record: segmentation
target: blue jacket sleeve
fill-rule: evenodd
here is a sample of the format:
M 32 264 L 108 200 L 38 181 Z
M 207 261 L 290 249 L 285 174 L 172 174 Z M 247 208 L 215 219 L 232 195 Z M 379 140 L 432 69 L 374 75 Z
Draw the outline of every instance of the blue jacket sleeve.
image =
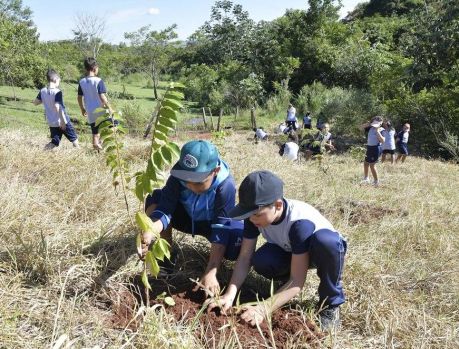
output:
M 171 218 L 172 214 L 175 210 L 180 197 L 180 184 L 179 180 L 172 176 L 170 176 L 167 181 L 165 186 L 161 189 L 161 197 L 159 201 L 158 205 L 155 210 L 150 216 L 150 218 L 155 219 L 161 220 L 161 221 L 165 230 L 170 223 Z
M 228 216 L 229 212 L 235 205 L 235 198 L 236 190 L 235 183 L 233 177 L 230 175 L 217 187 L 216 192 L 214 204 L 214 215 L 212 218 L 212 224 L 224 224 L 228 220 Z

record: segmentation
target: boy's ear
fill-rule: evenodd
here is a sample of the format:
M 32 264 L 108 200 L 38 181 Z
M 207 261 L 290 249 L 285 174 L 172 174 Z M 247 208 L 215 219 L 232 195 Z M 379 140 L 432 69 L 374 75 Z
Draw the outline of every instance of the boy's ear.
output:
M 283 200 L 281 199 L 277 199 L 274 203 L 274 205 L 277 211 L 278 210 L 279 210 L 283 208 Z

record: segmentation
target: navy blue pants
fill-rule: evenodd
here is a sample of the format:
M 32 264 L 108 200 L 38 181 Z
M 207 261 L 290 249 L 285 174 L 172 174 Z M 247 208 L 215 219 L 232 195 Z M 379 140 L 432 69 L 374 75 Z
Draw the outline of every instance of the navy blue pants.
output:
M 51 143 L 55 145 L 55 146 L 59 146 L 61 140 L 63 135 L 72 143 L 78 139 L 76 132 L 71 122 L 66 123 L 66 130 L 64 131 L 59 127 L 49 127 L 50 131 Z
M 347 244 L 340 234 L 327 229 L 323 229 L 316 232 L 310 237 L 311 241 L 309 250 L 310 264 L 309 268 L 317 268 L 317 274 L 320 279 L 318 291 L 319 295 L 319 305 L 337 306 L 345 302 L 345 297 L 342 286 L 342 274 L 344 263 L 344 258 L 347 248 Z M 252 259 L 252 264 L 256 272 L 267 278 L 282 281 L 288 281 L 290 274 L 290 269 L 292 253 L 284 250 L 276 244 L 266 243 L 256 251 Z
M 184 207 L 180 202 L 178 202 L 175 210 L 171 216 L 170 224 L 173 228 L 186 234 L 199 235 L 204 237 L 212 243 L 218 243 L 226 246 L 225 255 L 224 254 L 225 259 L 234 261 L 238 257 L 242 243 L 244 226 L 243 222 L 219 217 L 219 223 L 217 224 L 210 221 L 193 221 Z M 160 201 L 162 193 L 161 189 L 155 189 L 152 194 L 147 196 L 145 204 L 146 209 L 153 204 L 157 205 Z
M 378 145 L 372 146 L 367 145 L 366 156 L 364 161 L 370 164 L 379 162 L 379 157 L 381 156 L 382 150 L 381 146 Z

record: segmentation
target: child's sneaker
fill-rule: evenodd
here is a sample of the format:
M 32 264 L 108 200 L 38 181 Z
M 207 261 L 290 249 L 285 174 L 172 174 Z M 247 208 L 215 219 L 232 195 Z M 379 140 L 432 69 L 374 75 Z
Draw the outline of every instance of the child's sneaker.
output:
M 379 181 L 374 181 L 373 184 L 374 187 L 379 187 L 380 183 Z
M 322 330 L 326 332 L 330 332 L 335 331 L 339 328 L 340 324 L 340 311 L 339 306 L 334 306 L 336 307 L 329 307 L 320 311 L 319 316 L 319 323 Z
M 359 183 L 362 185 L 370 184 L 370 182 L 369 178 L 365 178 Z

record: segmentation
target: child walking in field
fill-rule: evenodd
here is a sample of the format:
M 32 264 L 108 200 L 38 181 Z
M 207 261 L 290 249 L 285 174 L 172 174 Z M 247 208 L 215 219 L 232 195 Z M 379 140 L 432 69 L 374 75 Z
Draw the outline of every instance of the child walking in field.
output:
M 386 159 L 387 154 L 390 154 L 391 164 L 394 164 L 395 160 L 394 153 L 395 155 L 395 130 L 389 120 L 388 120 L 383 123 L 383 127 L 385 131 L 384 134 L 384 140 L 385 138 L 382 148 L 382 157 L 381 162 L 384 163 Z
M 399 154 L 397 156 L 396 163 L 397 161 L 397 164 L 400 159 L 403 164 L 408 154 L 408 149 L 407 145 L 410 131 L 410 125 L 409 123 L 405 123 L 402 130 L 397 135 L 397 149 Z
M 206 238 L 211 244 L 210 254 L 207 267 L 202 276 L 201 283 L 214 294 L 220 291 L 216 275 L 223 258 L 234 261 L 238 256 L 242 240 L 243 223 L 227 218 L 229 212 L 235 205 L 235 199 L 236 189 L 234 180 L 230 173 L 228 165 L 221 159 L 215 146 L 209 142 L 200 140 L 186 143 L 182 148 L 179 161 L 172 168 L 171 175 L 162 189 L 157 189 L 147 197 L 145 205 L 147 214 L 152 219 L 155 230 L 172 245 L 172 228 L 193 236 L 200 235 Z M 153 234 L 144 232 L 142 255 L 146 253 L 148 245 L 152 242 Z M 171 262 L 160 263 L 164 272 L 169 273 L 173 270 L 173 257 Z
M 248 323 L 255 325 L 270 317 L 271 313 L 278 309 L 295 297 L 303 289 L 308 269 L 317 268 L 317 274 L 320 278 L 318 307 L 320 325 L 325 330 L 333 330 L 339 326 L 339 308 L 345 301 L 342 283 L 342 276 L 347 245 L 345 239 L 319 211 L 305 202 L 283 198 L 283 183 L 280 178 L 268 171 L 257 171 L 248 175 L 241 184 L 239 190 L 239 204 L 228 214 L 235 219 L 245 219 L 242 246 L 229 284 L 224 294 L 210 302 L 208 311 L 218 306 L 225 313 L 230 309 L 252 265 L 257 273 L 269 279 L 284 281 L 284 285 L 270 298 L 258 305 L 245 307 L 241 316 Z M 257 240 L 260 233 L 267 242 L 256 250 Z
M 64 104 L 62 91 L 58 88 L 60 83 L 60 78 L 56 71 L 50 69 L 47 73 L 47 77 L 48 85 L 40 90 L 36 98 L 33 102 L 36 105 L 43 104 L 47 121 L 50 129 L 51 138 L 51 142 L 45 146 L 46 149 L 52 149 L 59 146 L 63 134 L 75 147 L 79 147 L 78 138 L 75 130 L 66 111 Z
M 373 184 L 375 186 L 379 186 L 379 180 L 378 173 L 376 169 L 376 165 L 379 160 L 381 153 L 381 143 L 385 143 L 385 138 L 383 135 L 384 130 L 381 126 L 383 121 L 381 117 L 376 116 L 368 123 L 366 123 L 361 126 L 364 130 L 368 132 L 367 141 L 367 146 L 366 155 L 364 163 L 364 178 L 361 183 L 364 184 L 370 184 L 369 173 L 369 169 L 370 169 L 374 179 Z
M 100 141 L 100 136 L 96 119 L 102 114 L 95 112 L 96 109 L 101 107 L 109 109 L 110 114 L 114 114 L 106 96 L 107 90 L 104 81 L 96 75 L 98 75 L 99 67 L 97 61 L 93 58 L 86 58 L 84 61 L 84 65 L 86 72 L 86 76 L 79 81 L 78 90 L 78 97 L 77 99 L 83 116 L 87 117 L 90 125 L 93 137 L 93 147 L 97 150 L 101 150 L 102 148 Z

